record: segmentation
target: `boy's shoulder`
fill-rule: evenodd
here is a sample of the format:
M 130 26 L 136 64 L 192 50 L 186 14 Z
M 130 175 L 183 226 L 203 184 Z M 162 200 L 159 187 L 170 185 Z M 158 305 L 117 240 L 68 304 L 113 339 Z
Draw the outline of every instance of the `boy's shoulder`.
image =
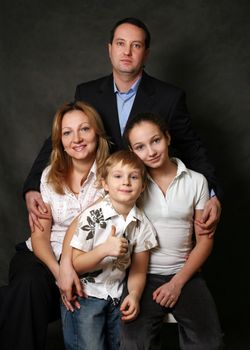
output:
M 99 199 L 84 210 L 79 216 L 80 217 L 85 217 L 89 215 L 91 213 L 100 210 L 98 211 L 102 210 L 102 209 L 104 205 L 104 198 L 100 198 L 102 199 Z
M 142 222 L 145 220 L 147 220 L 146 214 L 145 213 L 141 207 L 136 205 L 134 205 L 133 209 L 135 217 L 136 217 L 136 219 Z
M 99 199 L 94 203 L 84 210 L 79 216 L 79 221 L 95 221 L 93 222 L 105 221 L 106 219 L 114 214 L 114 209 L 111 204 L 108 196 L 106 196 L 100 199 Z

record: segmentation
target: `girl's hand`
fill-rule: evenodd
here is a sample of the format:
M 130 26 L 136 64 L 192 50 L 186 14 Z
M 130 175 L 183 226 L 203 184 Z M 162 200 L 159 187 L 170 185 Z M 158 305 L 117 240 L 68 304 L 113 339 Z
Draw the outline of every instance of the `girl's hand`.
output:
M 171 308 L 175 305 L 180 295 L 181 291 L 181 287 L 180 287 L 176 284 L 174 282 L 170 281 L 170 282 L 164 284 L 158 288 L 153 292 L 153 300 L 157 303 L 163 306 Z

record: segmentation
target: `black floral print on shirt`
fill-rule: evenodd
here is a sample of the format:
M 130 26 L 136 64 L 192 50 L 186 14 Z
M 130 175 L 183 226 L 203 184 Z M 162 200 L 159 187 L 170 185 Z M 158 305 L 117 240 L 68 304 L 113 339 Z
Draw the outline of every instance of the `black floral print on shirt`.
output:
M 96 277 L 102 273 L 104 271 L 102 270 L 95 270 L 97 271 L 89 272 L 79 276 L 85 283 L 95 283 L 95 277 Z
M 91 239 L 94 237 L 95 231 L 95 227 L 97 223 L 102 229 L 105 229 L 107 225 L 104 219 L 103 213 L 101 208 L 98 209 L 90 211 L 90 216 L 87 216 L 87 219 L 88 225 L 85 225 L 81 227 L 82 230 L 88 232 L 86 239 L 87 240 Z

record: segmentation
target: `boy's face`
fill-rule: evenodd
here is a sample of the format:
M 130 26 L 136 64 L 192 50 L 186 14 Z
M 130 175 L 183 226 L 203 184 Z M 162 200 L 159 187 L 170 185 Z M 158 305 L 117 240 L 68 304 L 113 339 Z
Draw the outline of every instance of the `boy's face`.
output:
M 102 184 L 104 189 L 109 193 L 112 203 L 115 208 L 118 208 L 122 206 L 132 207 L 133 206 L 143 190 L 144 190 L 145 186 L 142 179 L 142 175 L 140 170 L 129 165 L 122 165 L 122 161 L 110 167 L 109 172 L 107 178 L 102 180 Z

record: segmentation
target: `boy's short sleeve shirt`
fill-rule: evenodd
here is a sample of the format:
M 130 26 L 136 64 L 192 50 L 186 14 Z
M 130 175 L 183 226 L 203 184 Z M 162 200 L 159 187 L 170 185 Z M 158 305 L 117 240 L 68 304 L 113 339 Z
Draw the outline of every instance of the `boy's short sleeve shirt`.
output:
M 87 295 L 107 299 L 108 295 L 114 298 L 120 298 L 122 291 L 122 285 L 125 275 L 127 267 L 130 265 L 132 252 L 137 253 L 145 251 L 157 246 L 156 233 L 154 228 L 143 212 L 135 206 L 131 209 L 125 221 L 123 216 L 118 214 L 113 208 L 108 195 L 101 202 L 97 203 L 86 210 L 79 216 L 77 228 L 71 242 L 71 246 L 80 250 L 87 252 L 92 250 L 98 245 L 105 242 L 111 233 L 112 226 L 116 227 L 116 235 L 119 237 L 124 237 L 128 240 L 129 246 L 127 254 L 122 257 L 114 257 L 108 256 L 102 260 L 97 270 L 86 273 L 80 277 Z

